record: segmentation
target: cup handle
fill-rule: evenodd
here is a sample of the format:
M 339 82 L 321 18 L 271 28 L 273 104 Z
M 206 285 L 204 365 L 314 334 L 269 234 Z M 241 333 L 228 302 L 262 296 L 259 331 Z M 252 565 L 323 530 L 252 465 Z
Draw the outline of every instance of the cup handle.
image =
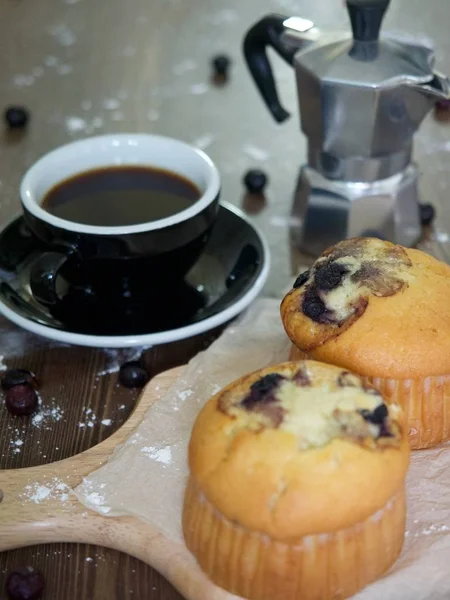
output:
M 54 306 L 58 300 L 56 289 L 56 281 L 59 271 L 69 258 L 70 255 L 57 252 L 47 252 L 41 256 L 33 266 L 31 270 L 30 281 L 31 292 L 38 302 L 46 306 Z

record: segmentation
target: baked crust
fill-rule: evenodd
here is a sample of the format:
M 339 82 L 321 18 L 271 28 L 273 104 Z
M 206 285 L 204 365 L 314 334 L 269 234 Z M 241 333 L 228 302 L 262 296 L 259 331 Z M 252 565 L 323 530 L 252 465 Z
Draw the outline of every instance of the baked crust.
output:
M 383 400 L 357 378 L 340 368 L 311 361 L 280 364 L 258 371 L 239 379 L 214 396 L 201 411 L 194 426 L 189 447 L 189 463 L 192 480 L 210 503 L 227 519 L 249 529 L 268 535 L 275 540 L 293 542 L 307 535 L 334 532 L 364 520 L 381 509 L 403 487 L 409 459 L 409 446 L 401 424 L 402 418 L 397 407 L 390 407 L 385 424 L 389 432 L 373 429 L 363 438 L 353 419 L 364 419 L 358 412 L 371 395 L 379 406 Z M 311 401 L 318 404 L 335 393 L 338 413 L 334 410 L 326 414 L 326 419 L 338 419 L 338 423 L 347 423 L 341 412 L 350 414 L 349 429 L 332 427 L 332 435 L 308 438 L 307 446 L 303 443 L 302 418 L 296 412 L 296 403 L 282 405 L 284 412 L 281 422 L 262 412 L 256 417 L 251 394 L 255 384 L 268 376 L 281 375 L 291 380 L 297 378 L 299 373 L 306 374 L 309 380 L 307 388 L 298 385 L 299 403 L 305 393 L 312 394 Z M 275 392 L 275 400 L 266 401 L 270 406 L 270 415 L 282 395 Z M 344 378 L 343 386 L 337 383 Z M 347 384 L 354 387 L 349 392 Z
M 365 376 L 410 379 L 450 373 L 450 267 L 423 252 L 368 238 L 358 238 L 340 243 L 324 253 L 307 274 L 299 281 L 300 285 L 289 292 L 281 303 L 281 315 L 286 332 L 294 344 L 311 358 L 344 367 Z M 322 286 L 330 289 L 322 289 L 316 283 L 317 278 Z M 325 275 L 317 276 L 318 271 L 324 271 Z

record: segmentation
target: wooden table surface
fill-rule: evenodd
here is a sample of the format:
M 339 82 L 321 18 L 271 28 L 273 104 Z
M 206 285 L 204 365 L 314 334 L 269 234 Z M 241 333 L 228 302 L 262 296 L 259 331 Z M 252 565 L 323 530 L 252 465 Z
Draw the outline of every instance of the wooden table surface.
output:
M 26 105 L 31 113 L 31 121 L 25 133 L 0 133 L 0 224 L 19 211 L 18 185 L 25 170 L 43 153 L 73 139 L 104 132 L 155 132 L 183 139 L 205 149 L 216 162 L 223 177 L 223 199 L 243 207 L 266 234 L 273 253 L 273 268 L 264 293 L 278 296 L 296 269 L 296 252 L 290 246 L 288 232 L 292 195 L 298 169 L 305 157 L 305 142 L 298 129 L 298 116 L 282 127 L 274 125 L 253 87 L 240 55 L 243 32 L 263 13 L 276 12 L 308 16 L 325 28 L 345 28 L 347 19 L 340 0 L 324 0 L 314 3 L 303 0 L 267 0 L 263 5 L 257 0 L 141 0 L 3 0 L 0 4 L 0 110 L 10 104 Z M 78 348 L 53 344 L 25 332 L 0 319 L 0 365 L 33 369 L 41 380 L 43 419 L 26 422 L 9 416 L 0 405 L 0 467 L 17 468 L 50 462 L 81 452 L 111 434 L 128 417 L 138 394 L 117 385 L 117 368 L 134 353 Z M 3 584 L 10 569 L 31 565 L 43 571 L 47 581 L 45 600 L 179 599 L 180 595 L 151 568 L 128 556 L 107 549 L 69 544 L 58 544 L 11 551 L 0 555 L 0 598 L 4 598 Z M 450 38 L 446 31 L 450 8 L 439 0 L 395 0 L 387 18 L 387 27 L 435 38 L 441 70 L 450 72 Z M 437 201 L 444 215 L 450 172 L 446 167 L 449 129 L 429 118 L 420 131 L 415 154 L 422 167 L 422 193 L 428 201 Z M 152 375 L 184 362 L 210 343 L 217 331 L 193 339 L 144 351 L 145 361 Z M 264 168 L 271 179 L 265 202 L 250 202 L 243 193 L 241 177 L 248 167 Z M 227 53 L 233 61 L 229 83 L 221 88 L 211 84 L 209 61 L 215 53 Z M 290 68 L 275 60 L 283 100 L 296 111 L 294 79 Z M 437 224 L 443 234 L 450 229 L 444 217 Z

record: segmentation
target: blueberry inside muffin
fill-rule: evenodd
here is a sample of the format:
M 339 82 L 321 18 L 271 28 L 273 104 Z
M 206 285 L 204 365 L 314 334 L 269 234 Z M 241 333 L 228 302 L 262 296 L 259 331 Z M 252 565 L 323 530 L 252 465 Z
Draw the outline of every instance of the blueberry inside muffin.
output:
M 396 444 L 400 438 L 400 432 L 397 421 L 399 407 L 386 405 L 380 393 L 374 389 L 365 385 L 359 377 L 345 370 L 337 370 L 332 376 L 322 377 L 315 369 L 314 374 L 305 363 L 298 365 L 295 370 L 282 368 L 277 372 L 269 373 L 253 382 L 244 396 L 241 391 L 234 389 L 227 391 L 220 397 L 218 406 L 220 410 L 233 418 L 232 430 L 233 435 L 244 429 L 259 431 L 269 428 L 285 430 L 295 435 L 298 441 L 298 447 L 302 450 L 324 446 L 335 438 L 344 438 L 356 443 L 375 448 L 377 445 Z
M 311 270 L 301 274 L 294 283 L 294 290 L 304 286 L 300 309 L 308 317 L 317 323 L 342 325 L 346 320 L 356 314 L 360 316 L 368 305 L 368 296 L 386 297 L 396 294 L 407 286 L 412 277 L 408 270 L 411 266 L 411 262 L 403 248 L 372 238 L 356 238 L 341 242 L 322 255 L 315 263 Z

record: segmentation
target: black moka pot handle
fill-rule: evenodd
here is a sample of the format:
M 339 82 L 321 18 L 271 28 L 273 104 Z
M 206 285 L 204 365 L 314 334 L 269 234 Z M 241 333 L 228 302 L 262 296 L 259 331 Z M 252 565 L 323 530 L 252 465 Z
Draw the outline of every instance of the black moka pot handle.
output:
M 298 49 L 293 46 L 284 44 L 280 37 L 286 30 L 284 23 L 289 17 L 276 14 L 266 16 L 254 25 L 246 34 L 243 44 L 243 50 L 246 62 L 254 80 L 264 100 L 272 115 L 277 122 L 283 122 L 291 115 L 282 106 L 279 99 L 270 63 L 267 56 L 267 48 L 271 46 L 288 64 L 292 65 L 294 56 Z
M 358 42 L 375 42 L 378 40 L 382 22 L 391 0 L 347 0 L 347 6 L 350 18 L 354 40 Z

